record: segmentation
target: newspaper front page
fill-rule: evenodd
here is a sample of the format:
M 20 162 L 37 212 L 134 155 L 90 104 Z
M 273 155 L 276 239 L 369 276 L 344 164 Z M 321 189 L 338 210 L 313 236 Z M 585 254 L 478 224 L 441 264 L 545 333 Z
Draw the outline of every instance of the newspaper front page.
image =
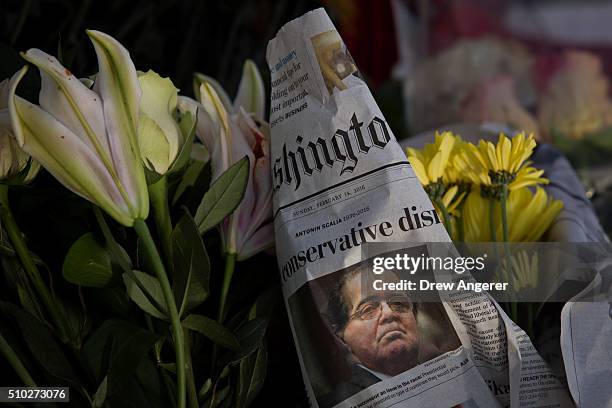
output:
M 536 352 L 526 334 L 512 322 L 486 292 L 440 290 L 437 301 L 411 305 L 403 292 L 384 293 L 372 287 L 364 277 L 371 276 L 371 259 L 364 259 L 364 248 L 371 243 L 392 242 L 433 252 L 428 243 L 451 242 L 440 219 L 420 184 L 334 26 L 323 9 L 315 10 L 285 25 L 268 45 L 267 58 L 271 74 L 271 148 L 276 248 L 283 291 L 309 401 L 312 407 L 565 407 L 573 405 L 567 392 Z M 367 257 L 376 255 L 369 249 Z

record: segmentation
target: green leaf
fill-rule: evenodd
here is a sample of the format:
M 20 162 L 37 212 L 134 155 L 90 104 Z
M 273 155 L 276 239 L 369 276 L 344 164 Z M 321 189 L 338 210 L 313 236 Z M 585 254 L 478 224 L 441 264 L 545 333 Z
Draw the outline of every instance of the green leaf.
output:
M 80 350 L 84 338 L 85 338 L 91 329 L 92 322 L 82 305 L 77 305 L 69 302 L 64 298 L 59 297 L 56 299 L 59 303 L 62 311 L 65 317 L 66 327 L 66 331 L 70 344 Z
M 122 277 L 129 297 L 144 311 L 149 314 L 160 319 L 167 320 L 167 313 L 161 286 L 157 278 L 140 271 L 136 270 L 124 273 Z
M 45 318 L 42 308 L 34 291 L 18 259 L 14 258 L 7 258 L 3 256 L 1 260 L 2 269 L 5 275 L 9 293 L 14 292 L 16 293 L 20 303 L 25 310 L 43 322 Z
M 198 398 L 200 401 L 206 399 L 212 389 L 212 383 L 211 378 L 208 378 L 204 383 L 200 389 L 198 393 Z
M 111 257 L 104 247 L 98 243 L 92 233 L 86 233 L 79 238 L 70 248 L 63 264 L 63 276 L 67 281 L 77 285 L 100 288 L 106 286 L 113 278 L 113 272 L 111 264 Z
M 118 265 L 122 272 L 127 272 L 132 270 L 132 265 L 131 260 L 124 248 L 119 245 L 112 233 L 103 213 L 97 206 L 92 204 L 92 208 L 101 231 L 104 237 L 106 246 L 108 249 L 112 260 L 115 265 Z
M 202 303 L 209 296 L 210 261 L 200 234 L 193 220 L 189 214 L 185 213 L 176 226 L 171 236 L 173 259 L 173 289 L 180 316 Z
M 186 317 L 182 322 L 183 327 L 193 330 L 203 335 L 215 343 L 224 347 L 234 350 L 240 350 L 241 345 L 235 335 L 226 328 L 214 320 L 211 319 L 204 316 L 192 314 Z
M 14 249 L 6 242 L 0 240 L 0 256 L 10 258 L 17 259 L 17 255 Z M 37 265 L 47 267 L 44 263 L 38 256 L 31 252 L 30 251 L 30 256 L 33 262 Z
M 176 363 L 159 363 L 158 366 L 163 369 L 172 373 L 176 374 Z
M 253 353 L 244 359 L 240 361 L 239 371 L 238 394 L 237 408 L 248 407 L 261 389 L 265 380 L 267 365 L 267 349 L 264 341 L 258 349 L 257 352 Z
M 152 163 L 151 162 L 147 160 L 147 164 L 144 167 L 145 176 L 147 185 L 149 186 L 154 184 L 158 182 L 163 176 L 163 175 L 158 173 L 154 170 L 151 170 L 154 168 Z
M 261 318 L 256 318 L 246 322 L 237 330 L 236 335 L 240 343 L 241 349 L 239 353 L 232 358 L 230 362 L 235 362 L 240 360 L 254 352 L 260 345 L 264 337 L 267 327 L 268 322 L 267 319 Z
M 177 119 L 178 125 L 183 137 L 184 142 L 174 162 L 168 172 L 170 174 L 174 173 L 181 170 L 188 164 L 192 147 L 194 142 L 197 119 L 197 113 L 193 113 L 188 111 L 180 112 Z
M 166 408 L 176 406 L 170 402 L 171 395 L 170 397 L 164 388 L 161 371 L 156 368 L 157 363 L 148 358 L 144 358 L 140 361 L 136 375 L 138 382 L 142 388 L 148 402 L 147 406 L 153 408 L 158 407 L 162 407 Z M 126 393 L 132 391 L 129 389 L 125 388 Z M 171 394 L 175 394 L 175 390 L 172 390 Z
M 106 399 L 107 391 L 107 376 L 105 376 L 97 390 L 95 394 L 94 395 L 93 403 L 92 404 L 93 408 L 102 408 Z
M 81 385 L 71 364 L 56 341 L 54 336 L 46 325 L 29 313 L 7 302 L 0 302 L 0 306 L 4 313 L 12 315 L 20 329 L 24 340 L 31 352 L 38 362 L 50 376 L 76 386 Z
M 94 304 L 101 307 L 105 312 L 110 313 L 114 316 L 122 317 L 127 319 L 137 311 L 133 308 L 133 304 L 125 290 L 122 286 L 118 285 L 116 286 L 112 286 L 92 291 L 88 293 L 89 300 Z
M 172 204 L 175 205 L 178 200 L 189 187 L 195 186 L 200 175 L 202 171 L 205 167 L 209 160 L 192 160 L 187 167 L 182 175 L 179 183 L 172 199 Z M 191 147 L 199 149 L 202 145 L 198 144 L 195 144 Z
M 232 213 L 242 200 L 245 192 L 249 176 L 249 160 L 246 156 L 223 172 L 219 177 L 205 194 L 195 216 L 195 221 L 198 226 L 200 233 L 204 233 L 218 224 L 226 217 Z
M 266 318 L 270 317 L 277 302 L 280 298 L 280 288 L 278 285 L 261 293 L 249 311 L 248 320 L 252 320 L 257 317 Z
M 87 364 L 96 381 L 101 382 L 106 375 L 107 379 L 107 397 L 117 393 L 125 387 L 127 382 L 133 378 L 141 362 L 158 339 L 157 335 L 140 327 L 118 319 L 111 319 L 106 321 L 96 330 L 83 347 L 83 359 Z
M 219 406 L 229 395 L 231 390 L 231 386 L 230 385 L 226 385 L 225 387 L 218 391 L 212 394 L 210 398 L 206 400 L 203 406 L 208 407 L 214 408 L 219 407 Z M 212 399 L 214 396 L 214 402 Z

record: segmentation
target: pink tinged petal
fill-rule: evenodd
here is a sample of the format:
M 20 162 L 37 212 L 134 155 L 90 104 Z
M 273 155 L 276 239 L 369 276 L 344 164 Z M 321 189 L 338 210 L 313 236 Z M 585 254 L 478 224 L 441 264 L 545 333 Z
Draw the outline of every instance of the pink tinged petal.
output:
M 96 78 L 97 86 L 103 101 L 104 117 L 112 156 L 112 160 L 123 189 L 128 197 L 130 209 L 135 218 L 145 219 L 148 215 L 149 205 L 147 186 L 144 171 L 141 163 L 137 135 L 137 127 L 141 92 L 135 68 L 127 50 L 113 38 L 98 31 L 88 30 L 87 33 L 93 43 L 98 60 L 99 72 Z
M 22 57 L 39 69 L 41 77 L 41 88 L 39 96 L 39 103 L 42 109 L 50 114 L 79 137 L 110 164 L 110 150 L 106 133 L 101 97 L 89 89 L 69 71 L 59 63 L 57 59 L 38 49 L 29 49 Z
M 254 155 L 256 159 L 263 156 L 269 156 L 269 145 L 264 152 L 264 146 L 267 146 L 269 142 L 269 134 L 264 133 L 256 124 L 248 113 L 244 109 L 240 108 L 236 117 L 236 121 L 246 140 L 249 146 L 250 150 Z
M 244 240 L 242 245 L 238 247 L 238 260 L 244 260 L 270 247 L 274 244 L 274 227 L 272 222 L 263 226 L 255 232 L 252 236 L 248 237 Z
M 254 181 L 254 190 L 256 200 L 251 215 L 250 227 L 245 232 L 246 237 L 250 235 L 265 222 L 272 220 L 273 215 L 272 200 L 273 202 L 272 188 L 272 184 L 270 176 L 270 161 L 268 157 L 257 159 L 254 169 L 253 177 Z
M 228 244 L 228 231 L 230 223 L 230 219 L 231 217 L 232 216 L 228 217 L 219 224 L 217 228 L 219 231 L 222 244 L 222 248 L 227 248 Z
M 245 156 L 249 157 L 249 177 L 243 198 L 238 207 L 232 215 L 233 221 L 230 228 L 230 233 L 238 238 L 236 234 L 243 235 L 249 229 L 252 224 L 252 214 L 257 199 L 253 177 L 253 173 L 255 164 L 255 158 L 251 150 L 245 135 L 238 126 L 234 120 L 230 124 L 230 132 L 232 136 L 232 157 L 238 160 Z
M 268 142 L 268 137 L 265 133 L 261 132 L 249 115 L 241 108 L 236 118 L 239 130 L 233 132 L 235 153 L 237 155 L 244 154 L 249 156 L 252 164 L 249 182 L 245 196 L 237 213 L 239 233 L 244 237 L 248 237 L 264 223 L 272 218 L 272 188 L 270 164 L 270 146 Z
M 228 115 L 222 103 L 213 87 L 209 83 L 203 82 L 200 88 L 200 93 L 201 97 L 200 102 L 202 106 L 202 113 L 208 115 L 211 123 L 198 124 L 198 131 L 205 133 L 200 136 L 206 145 L 211 146 L 210 150 L 213 169 L 212 181 L 213 181 L 224 171 L 238 159 L 232 160 L 231 145 L 231 133 Z M 212 125 L 209 129 L 202 128 L 206 124 Z M 209 142 L 204 141 L 208 138 Z
M 234 111 L 237 112 L 241 107 L 248 112 L 253 114 L 260 120 L 264 120 L 265 108 L 265 90 L 262 78 L 255 64 L 250 60 L 248 60 L 244 63 L 242 76 L 237 95 L 234 101 Z
M 214 128 L 213 122 L 209 114 L 203 109 L 203 108 L 197 110 L 196 135 L 209 153 L 209 155 L 211 162 L 211 181 L 215 180 L 220 176 L 223 171 L 229 167 L 229 154 L 226 139 L 220 137 L 218 132 Z

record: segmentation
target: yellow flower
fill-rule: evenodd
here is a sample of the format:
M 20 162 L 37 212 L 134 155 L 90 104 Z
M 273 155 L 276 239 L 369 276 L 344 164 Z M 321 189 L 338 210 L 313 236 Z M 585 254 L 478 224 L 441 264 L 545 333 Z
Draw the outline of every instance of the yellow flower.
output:
M 508 199 L 508 206 L 509 242 L 534 242 L 539 240 L 548 229 L 555 218 L 563 207 L 562 201 L 550 198 L 542 188 L 537 187 L 534 194 L 529 188 L 523 188 L 510 192 Z M 474 190 L 468 194 L 461 214 L 464 227 L 465 242 L 484 242 L 495 241 L 501 237 L 502 222 L 500 212 L 500 204 L 496 201 L 492 201 L 483 197 L 480 191 Z M 489 218 L 490 205 L 494 205 L 494 228 L 496 232 L 496 238 L 492 237 Z
M 461 222 L 463 223 L 464 233 L 464 242 L 491 242 L 491 237 L 488 214 L 489 210 L 490 200 L 485 199 L 478 190 L 473 190 L 466 197 L 461 216 Z
M 544 234 L 563 207 L 562 201 L 549 197 L 543 189 L 538 187 L 534 193 L 530 190 L 525 188 L 514 191 L 510 193 L 508 203 L 509 233 L 509 240 L 513 242 L 531 242 L 538 241 Z M 500 221 L 497 228 L 501 225 Z
M 536 144 L 532 135 L 526 137 L 523 131 L 511 139 L 500 133 L 497 145 L 490 142 L 481 140 L 478 146 L 466 144 L 460 153 L 454 157 L 454 166 L 474 184 L 487 187 L 498 187 L 506 184 L 509 190 L 516 190 L 524 187 L 548 183 L 548 179 L 541 177 L 544 171 L 533 168 L 527 160 L 531 155 Z
M 509 282 L 514 291 L 521 291 L 527 289 L 532 289 L 537 286 L 539 278 L 538 257 L 538 253 L 534 251 L 531 257 L 526 251 L 522 250 L 511 256 L 509 260 L 506 257 L 501 260 L 500 265 L 493 276 L 492 282 Z
M 433 203 L 441 218 L 445 219 L 445 225 L 451 235 L 456 229 L 452 227 L 454 218 L 459 216 L 459 206 L 465 196 L 468 189 L 458 171 L 453 164 L 453 158 L 463 147 L 464 142 L 459 137 L 448 131 L 441 133 L 435 132 L 435 143 L 428 144 L 421 150 L 407 148 L 407 156 L 419 180 Z
M 451 155 L 457 139 L 451 132 L 444 132 L 440 134 L 436 131 L 434 144 L 427 144 L 421 151 L 411 148 L 407 148 L 407 156 L 419 180 L 424 186 L 441 181 L 442 181 L 446 169 L 450 162 Z

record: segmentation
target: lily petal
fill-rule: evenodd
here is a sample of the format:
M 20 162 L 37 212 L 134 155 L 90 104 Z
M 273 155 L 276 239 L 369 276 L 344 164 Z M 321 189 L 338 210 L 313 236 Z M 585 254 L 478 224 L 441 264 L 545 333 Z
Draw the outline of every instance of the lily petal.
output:
M 247 238 L 242 246 L 238 248 L 238 260 L 243 260 L 248 258 L 267 248 L 271 247 L 274 243 L 274 228 L 273 223 L 268 223 L 259 229 L 251 236 Z
M 102 101 L 99 95 L 89 89 L 69 71 L 61 65 L 56 58 L 38 49 L 29 49 L 22 57 L 39 69 L 41 77 L 41 88 L 39 96 L 39 101 L 41 108 L 50 114 L 79 137 L 110 164 L 111 156 L 104 121 Z
M 98 31 L 88 30 L 87 33 L 92 41 L 97 55 L 99 70 L 95 85 L 104 101 L 103 105 L 105 122 L 114 166 L 122 185 L 127 193 L 126 200 L 132 209 L 134 218 L 146 219 L 149 211 L 149 204 L 147 186 L 144 171 L 141 163 L 137 135 L 137 129 L 141 91 L 139 85 L 135 68 L 127 50 L 123 46 L 110 36 Z
M 200 90 L 201 97 L 200 101 L 202 109 L 198 111 L 203 114 L 198 116 L 198 134 L 203 142 L 210 152 L 212 157 L 217 157 L 217 161 L 212 176 L 213 181 L 232 164 L 231 139 L 231 133 L 228 115 L 217 93 L 209 83 L 206 82 L 201 85 Z M 202 121 L 199 120 L 202 115 Z
M 153 166 L 155 171 L 160 174 L 165 174 L 176 158 L 183 141 L 183 137 L 173 115 L 177 107 L 177 98 L 178 90 L 169 78 L 163 78 L 151 70 L 138 77 L 142 92 L 142 98 L 140 106 L 140 116 L 138 126 L 138 136 L 143 162 L 150 162 Z
M 265 90 L 262 78 L 254 62 L 250 60 L 246 60 L 244 64 L 242 76 L 236 97 L 234 101 L 234 112 L 238 112 L 239 108 L 243 108 L 248 112 L 254 114 L 257 119 L 262 120 L 264 119 L 265 109 Z
M 132 221 L 120 193 L 102 161 L 88 145 L 69 129 L 39 107 L 15 95 L 16 86 L 27 70 L 26 66 L 13 77 L 9 99 L 9 110 L 12 124 L 18 140 L 22 142 L 23 149 L 38 160 L 51 174 L 72 191 L 86 199 L 95 202 L 107 211 L 111 216 L 124 225 L 131 226 Z
M 243 232 L 246 237 L 250 236 L 256 228 L 257 228 L 267 220 L 272 218 L 272 181 L 270 175 L 270 147 L 268 139 L 265 132 L 261 132 L 252 120 L 248 114 L 241 109 L 238 115 L 237 120 L 242 136 L 251 135 L 250 139 L 253 141 L 253 145 L 249 146 L 250 151 L 254 153 L 248 155 L 253 160 L 254 164 L 251 168 L 251 177 L 253 186 L 252 190 L 248 190 L 249 194 L 253 194 L 256 199 L 251 208 L 246 208 L 248 215 L 247 221 L 249 227 Z M 249 196 L 245 202 L 245 208 L 251 200 Z
M 233 106 L 231 100 L 229 96 L 225 91 L 219 82 L 213 78 L 208 76 L 201 73 L 194 73 L 193 85 L 195 98 L 198 100 L 201 100 L 201 93 L 200 88 L 203 83 L 208 83 L 214 90 L 217 94 L 223 106 L 227 112 L 232 112 Z

